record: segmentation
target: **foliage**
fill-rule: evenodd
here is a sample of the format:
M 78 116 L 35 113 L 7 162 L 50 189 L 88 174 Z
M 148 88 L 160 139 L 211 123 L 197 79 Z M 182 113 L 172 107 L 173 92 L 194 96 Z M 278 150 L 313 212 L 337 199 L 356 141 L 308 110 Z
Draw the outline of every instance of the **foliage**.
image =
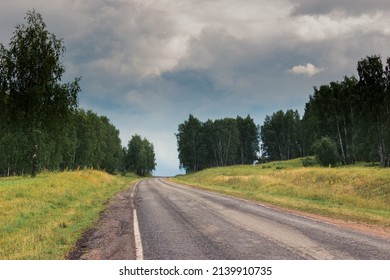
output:
M 178 133 L 176 134 L 180 165 L 188 173 L 215 166 L 224 166 L 236 164 L 253 164 L 257 157 L 259 150 L 259 139 L 258 130 L 252 118 L 248 115 L 245 119 L 239 116 L 235 119 L 231 118 L 218 119 L 213 121 L 209 120 L 203 123 L 190 114 L 188 120 L 178 126 Z
M 141 176 L 146 176 L 151 175 L 156 166 L 155 158 L 154 147 L 146 138 L 142 139 L 140 135 L 134 135 L 131 139 L 128 144 L 127 150 L 125 150 L 125 170 L 129 172 L 134 172 Z
M 285 112 L 279 111 L 270 116 L 267 115 L 261 128 L 262 153 L 265 160 L 286 160 L 299 157 L 315 155 L 315 142 L 320 141 L 322 137 L 326 137 L 335 144 L 340 162 L 344 165 L 355 164 L 356 161 L 379 162 L 384 167 L 390 166 L 390 57 L 384 66 L 380 57 L 375 55 L 362 59 L 357 63 L 358 77 L 344 77 L 344 80 L 334 82 L 314 88 L 314 92 L 306 103 L 304 115 L 301 119 L 296 111 L 289 110 Z
M 237 126 L 236 120 L 231 118 L 226 118 L 224 119 L 214 120 L 213 122 L 209 120 L 209 121 L 204 124 L 205 130 L 207 131 L 206 135 L 208 136 L 206 140 L 207 146 L 211 148 L 210 151 L 213 156 L 214 156 L 211 165 L 220 166 L 224 166 L 231 165 L 236 163 L 238 152 L 239 139 L 240 135 Z
M 306 167 L 314 166 L 318 164 L 317 160 L 315 158 L 311 157 L 306 157 L 301 159 L 302 163 L 303 166 Z
M 180 168 L 184 168 L 186 172 L 197 171 L 205 168 L 206 162 L 207 153 L 206 152 L 207 146 L 204 140 L 206 136 L 203 128 L 203 124 L 196 118 L 190 114 L 188 120 L 178 126 L 178 133 L 176 134 L 177 140 L 178 151 L 178 155 L 180 162 Z
M 387 59 L 387 65 L 384 67 L 380 56 L 371 56 L 359 61 L 357 68 L 359 76 L 359 103 L 357 104 L 359 111 L 359 116 L 365 121 L 366 127 L 366 131 L 370 132 L 374 137 L 370 139 L 377 151 L 377 155 L 382 166 L 390 166 L 390 58 Z
M 62 40 L 57 39 L 55 35 L 48 31 L 41 15 L 33 11 L 27 11 L 26 24 L 18 25 L 7 49 L 0 43 L 0 176 L 23 175 L 30 172 L 36 176 L 36 171 L 47 170 L 61 170 L 79 168 L 89 168 L 102 169 L 113 174 L 124 169 L 124 157 L 119 132 L 107 117 L 98 115 L 90 110 L 86 111 L 78 108 L 79 78 L 70 83 L 59 83 L 66 69 L 60 60 L 66 50 Z M 139 173 L 148 173 L 155 167 L 149 162 L 155 158 L 149 143 L 147 156 L 148 168 Z
M 312 145 L 314 145 L 313 149 L 314 149 L 317 161 L 323 166 L 335 166 L 339 161 L 339 156 L 337 150 L 337 146 L 335 142 L 331 139 L 328 137 L 323 137 L 319 140 L 317 141 Z
M 255 124 L 252 118 L 248 115 L 245 119 L 237 115 L 236 122 L 240 137 L 238 149 L 238 162 L 242 164 L 252 164 L 256 161 L 258 157 L 258 153 L 260 152 L 259 141 L 259 128 Z
M 311 134 L 311 139 L 315 141 L 325 135 L 330 137 L 337 143 L 340 157 L 342 164 L 353 164 L 358 156 L 356 148 L 358 142 L 357 135 L 358 125 L 356 116 L 358 111 L 355 106 L 357 93 L 357 80 L 353 77 L 351 78 L 345 77 L 343 82 L 332 82 L 328 85 L 323 85 L 319 88 L 315 88 L 314 94 L 306 105 L 305 118 L 312 121 L 306 126 L 314 128 L 312 130 L 308 130 L 308 134 Z
M 75 154 L 75 165 L 89 168 L 102 169 L 108 172 L 113 173 L 122 169 L 122 164 L 123 156 L 121 144 L 119 137 L 119 131 L 110 123 L 108 118 L 104 116 L 100 117 L 91 111 L 78 110 L 76 114 L 76 128 L 77 140 Z
M 260 134 L 262 145 L 262 149 L 263 157 L 265 157 L 269 160 L 289 160 L 295 158 L 304 156 L 304 150 L 302 144 L 301 133 L 301 120 L 298 111 L 288 110 L 285 112 L 279 111 L 270 116 L 266 116 L 264 123 L 261 127 Z
M 77 106 L 77 96 L 80 89 L 78 83 L 80 79 L 76 78 L 72 83 L 60 84 L 61 78 L 65 71 L 60 59 L 65 49 L 61 40 L 57 39 L 55 35 L 48 32 L 41 15 L 33 11 L 28 11 L 26 18 L 27 24 L 17 25 L 14 35 L 11 39 L 8 50 L 0 44 L 0 82 L 3 107 L 5 107 L 1 117 L 2 123 L 3 135 L 23 135 L 30 142 L 25 146 L 18 146 L 17 149 L 24 150 L 26 162 L 31 162 L 32 155 L 37 153 L 42 165 L 59 165 L 58 160 L 55 156 L 61 149 L 62 133 L 66 128 L 66 124 L 71 118 Z M 13 167 L 20 170 L 34 170 L 35 166 L 28 167 L 19 161 Z M 11 163 L 5 162 L 6 168 L 10 169 Z M 2 142 L 7 141 L 3 137 Z M 5 156 L 10 158 L 9 154 Z
M 65 49 L 61 40 L 57 39 L 55 35 L 48 32 L 41 15 L 33 11 L 28 11 L 26 18 L 27 24 L 17 25 L 14 35 L 11 39 L 8 49 L 0 45 L 0 89 L 3 111 L 2 111 L 0 127 L 2 131 L 0 142 L 7 146 L 11 138 L 15 137 L 28 139 L 27 144 L 23 141 L 13 143 L 21 156 L 17 161 L 11 162 L 13 150 L 8 152 L 3 148 L 4 158 L 10 159 L 2 163 L 7 172 L 12 168 L 14 172 L 33 171 L 36 167 L 32 159 L 34 154 L 38 157 L 41 165 L 51 167 L 60 165 L 61 158 L 57 157 L 58 152 L 65 152 L 67 146 L 62 144 L 64 131 L 67 132 L 67 125 L 71 120 L 77 106 L 77 95 L 80 90 L 77 77 L 72 83 L 63 84 L 59 83 L 66 69 L 59 60 Z

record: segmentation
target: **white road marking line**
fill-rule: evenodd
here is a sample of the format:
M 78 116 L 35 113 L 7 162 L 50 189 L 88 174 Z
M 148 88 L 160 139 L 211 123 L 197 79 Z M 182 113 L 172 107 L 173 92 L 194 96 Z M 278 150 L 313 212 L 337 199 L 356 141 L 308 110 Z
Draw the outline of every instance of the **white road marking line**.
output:
M 139 182 L 134 186 L 133 191 L 131 196 L 132 198 L 132 202 L 131 200 L 133 211 L 133 225 L 135 241 L 136 259 L 139 260 L 143 260 L 143 250 L 141 236 L 139 228 L 138 218 L 137 217 L 137 212 L 134 203 L 134 199 L 135 199 L 134 195 L 135 191 L 138 186 Z

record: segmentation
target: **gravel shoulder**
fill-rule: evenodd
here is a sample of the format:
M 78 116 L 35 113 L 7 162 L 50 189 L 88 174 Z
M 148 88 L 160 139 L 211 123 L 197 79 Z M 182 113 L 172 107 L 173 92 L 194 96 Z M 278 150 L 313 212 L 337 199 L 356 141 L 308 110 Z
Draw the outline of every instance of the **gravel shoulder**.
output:
M 73 250 L 67 255 L 67 259 L 72 260 L 133 260 L 136 258 L 135 251 L 133 225 L 132 196 L 133 186 L 127 190 L 121 192 L 115 195 L 113 199 L 109 202 L 105 210 L 101 212 L 99 221 L 90 229 L 85 232 L 78 241 L 74 250 Z

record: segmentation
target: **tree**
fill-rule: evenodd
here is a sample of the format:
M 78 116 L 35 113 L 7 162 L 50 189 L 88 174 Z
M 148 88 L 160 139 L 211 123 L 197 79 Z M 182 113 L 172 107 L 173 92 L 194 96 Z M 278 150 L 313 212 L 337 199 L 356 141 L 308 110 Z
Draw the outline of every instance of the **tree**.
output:
M 322 137 L 322 138 L 314 143 L 314 149 L 317 160 L 322 166 L 334 166 L 339 162 L 339 158 L 337 150 L 337 146 L 335 142 L 331 139 L 328 137 Z
M 38 162 L 42 165 L 50 165 L 54 154 L 60 150 L 64 125 L 70 120 L 78 105 L 77 96 L 80 90 L 77 77 L 72 83 L 60 84 L 62 76 L 65 72 L 65 68 L 60 60 L 65 50 L 62 40 L 57 39 L 55 35 L 48 32 L 41 15 L 33 10 L 26 13 L 26 24 L 17 25 L 8 49 L 0 43 L 0 106 L 6 107 L 3 113 L 3 130 L 22 135 L 30 141 L 27 146 L 17 146 L 19 150 L 29 151 L 29 156 L 22 161 L 31 162 L 30 171 L 36 170 Z M 51 143 L 49 153 L 46 148 L 47 140 Z
M 76 123 L 75 128 L 77 137 L 75 151 L 75 166 L 87 167 L 90 168 L 103 169 L 110 173 L 114 173 L 122 168 L 123 153 L 121 143 L 119 136 L 119 131 L 112 125 L 107 117 L 98 115 L 90 110 L 87 111 L 81 110 L 76 111 Z
M 101 139 L 100 134 L 101 134 L 100 130 L 99 117 L 94 112 L 90 111 L 79 110 L 76 114 L 76 128 L 77 140 L 75 156 L 75 166 L 77 167 L 100 168 L 100 163 L 102 162 L 104 155 L 101 149 L 101 145 L 100 143 Z
M 344 77 L 343 81 L 331 82 L 314 89 L 314 94 L 309 96 L 309 100 L 306 104 L 304 115 L 301 121 L 296 117 L 298 113 L 278 111 L 271 116 L 267 116 L 261 128 L 262 153 L 270 160 L 281 160 L 299 156 L 318 154 L 323 151 L 327 151 L 332 159 L 331 164 L 336 161 L 334 151 L 338 154 L 337 159 L 344 165 L 353 164 L 357 161 L 379 161 L 382 167 L 390 167 L 390 58 L 388 58 L 384 67 L 380 56 L 374 55 L 360 60 L 357 65 L 359 79 L 353 77 Z
M 178 133 L 175 135 L 177 139 L 177 145 L 178 155 L 180 163 L 180 168 L 183 168 L 187 173 L 204 169 L 205 149 L 204 137 L 203 128 L 203 124 L 196 118 L 190 113 L 188 120 L 178 126 Z
M 298 111 L 288 110 L 284 112 L 280 110 L 271 116 L 266 116 L 264 123 L 260 129 L 260 136 L 262 144 L 262 148 L 263 156 L 267 157 L 270 160 L 289 160 L 303 155 L 300 131 L 301 127 L 300 118 Z
M 369 125 L 368 130 L 372 131 L 377 138 L 373 140 L 377 147 L 377 153 L 382 166 L 390 166 L 390 153 L 389 146 L 390 130 L 389 126 L 390 110 L 390 59 L 388 59 L 386 68 L 383 67 L 383 64 L 380 56 L 370 56 L 359 61 L 357 67 L 359 78 L 359 112 L 361 116 L 364 115 L 369 121 Z
M 208 138 L 209 147 L 211 147 L 212 153 L 214 156 L 215 166 L 226 166 L 235 164 L 237 162 L 238 148 L 240 138 L 239 132 L 237 126 L 236 120 L 231 118 L 226 118 L 222 119 L 216 120 L 213 123 L 208 122 L 209 128 Z
M 259 150 L 259 132 L 258 128 L 254 122 L 254 120 L 248 115 L 245 119 L 237 115 L 236 122 L 240 137 L 238 151 L 238 159 L 241 164 L 252 164 L 256 161 Z
M 142 171 L 141 172 L 144 176 L 147 175 L 151 175 L 157 164 L 156 165 L 155 158 L 154 145 L 151 143 L 145 138 L 143 140 L 143 144 L 145 156 L 144 166 Z
M 175 135 L 177 139 L 180 167 L 185 169 L 187 173 L 201 170 L 207 168 L 217 166 L 224 166 L 236 164 L 253 164 L 257 157 L 259 150 L 259 136 L 258 129 L 253 120 L 249 115 L 244 119 L 238 115 L 236 119 L 228 118 L 213 120 L 209 120 L 203 123 L 190 114 L 188 120 L 178 126 L 178 131 Z
M 135 134 L 131 139 L 128 144 L 127 150 L 125 150 L 125 170 L 132 172 L 134 172 L 140 176 L 144 176 L 151 175 L 156 166 L 155 159 L 154 146 L 146 138 L 142 139 L 140 135 Z
M 342 164 L 351 164 L 355 162 L 356 156 L 356 129 L 357 125 L 355 116 L 356 112 L 355 105 L 357 80 L 353 77 L 345 77 L 343 82 L 332 82 L 328 85 L 323 85 L 318 88 L 314 88 L 314 92 L 306 106 L 305 114 L 303 119 L 305 123 L 304 126 L 308 128 L 306 132 L 313 143 L 322 136 L 327 136 L 334 140 L 337 144 L 338 150 Z
M 115 128 L 115 126 L 111 124 L 108 118 L 103 115 L 100 119 L 103 129 L 103 134 L 104 152 L 104 156 L 101 163 L 101 168 L 105 170 L 110 173 L 114 173 L 120 170 L 121 168 L 123 157 L 121 141 L 119 137 L 119 130 Z

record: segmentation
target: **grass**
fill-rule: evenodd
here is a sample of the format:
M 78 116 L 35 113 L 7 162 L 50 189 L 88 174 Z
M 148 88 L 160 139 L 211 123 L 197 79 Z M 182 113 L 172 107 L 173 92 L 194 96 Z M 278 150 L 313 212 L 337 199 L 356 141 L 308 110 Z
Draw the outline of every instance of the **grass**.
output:
M 329 217 L 385 227 L 390 227 L 390 170 L 377 167 L 368 167 L 363 165 L 333 168 L 315 167 L 303 167 L 300 159 L 288 161 L 268 163 L 254 166 L 235 166 L 210 169 L 188 175 L 176 176 L 173 180 L 214 191 L 251 200 L 266 202 L 283 207 Z
M 134 175 L 127 177 L 113 176 L 100 171 L 89 170 L 55 173 L 42 173 L 35 178 L 23 177 L 0 178 L 0 259 L 6 259 L 10 260 L 19 259 L 27 260 L 34 259 L 46 260 L 51 259 L 64 259 L 66 255 L 74 246 L 77 240 L 86 229 L 90 228 L 99 217 L 99 213 L 103 210 L 107 201 L 116 193 L 129 187 L 129 184 L 138 178 Z

